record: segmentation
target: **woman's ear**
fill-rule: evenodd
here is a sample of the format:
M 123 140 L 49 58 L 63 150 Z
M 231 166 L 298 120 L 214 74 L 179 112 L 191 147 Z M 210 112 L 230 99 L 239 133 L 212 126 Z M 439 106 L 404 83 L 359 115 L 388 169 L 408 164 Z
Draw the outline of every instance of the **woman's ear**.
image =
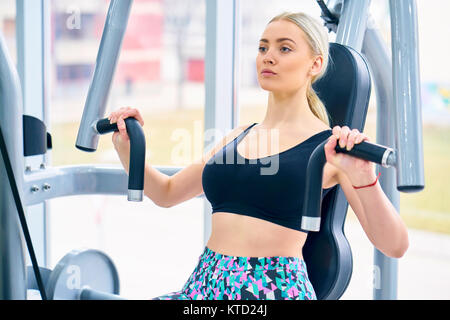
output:
M 314 58 L 314 61 L 310 69 L 309 74 L 309 75 L 314 76 L 315 76 L 321 72 L 323 63 L 323 57 L 320 55 L 319 55 Z

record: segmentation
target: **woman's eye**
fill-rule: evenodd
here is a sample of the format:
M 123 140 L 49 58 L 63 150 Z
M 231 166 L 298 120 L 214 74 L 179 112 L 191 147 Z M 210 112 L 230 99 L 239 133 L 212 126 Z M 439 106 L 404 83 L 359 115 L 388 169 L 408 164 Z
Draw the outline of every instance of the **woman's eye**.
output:
M 283 52 L 287 52 L 291 51 L 291 49 L 287 47 L 282 47 L 280 50 Z M 259 51 L 261 52 L 265 52 L 266 48 L 264 47 L 259 47 Z

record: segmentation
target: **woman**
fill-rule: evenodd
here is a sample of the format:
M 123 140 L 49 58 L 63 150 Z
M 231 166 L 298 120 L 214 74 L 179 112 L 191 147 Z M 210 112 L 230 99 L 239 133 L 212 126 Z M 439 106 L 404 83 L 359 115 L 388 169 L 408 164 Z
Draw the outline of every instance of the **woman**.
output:
M 370 139 L 356 129 L 350 130 L 347 126 L 330 128 L 326 109 L 312 88 L 311 84 L 324 75 L 328 62 L 328 39 L 324 28 L 314 19 L 303 13 L 283 13 L 273 18 L 267 26 L 260 41 L 256 63 L 259 85 L 269 92 L 267 111 L 263 122 L 236 127 L 217 145 L 197 162 L 169 177 L 146 165 L 144 193 L 158 205 L 169 208 L 204 193 L 213 208 L 211 235 L 195 269 L 181 290 L 153 299 L 230 299 L 318 299 L 309 280 L 306 266 L 302 256 L 302 249 L 307 237 L 307 231 L 300 229 L 300 211 L 303 201 L 299 195 L 304 188 L 307 161 L 313 150 L 326 139 L 325 151 L 327 162 L 324 168 L 322 187 L 327 190 L 339 183 L 369 239 L 385 255 L 399 259 L 408 248 L 407 228 L 377 182 L 373 163 L 335 152 L 336 142 L 350 150 L 354 145 Z M 117 122 L 119 130 L 113 136 L 113 142 L 126 171 L 129 164 L 129 144 L 124 121 L 128 117 L 134 117 L 144 124 L 138 110 L 127 107 L 110 114 L 111 123 Z M 270 163 L 270 169 L 263 166 Z

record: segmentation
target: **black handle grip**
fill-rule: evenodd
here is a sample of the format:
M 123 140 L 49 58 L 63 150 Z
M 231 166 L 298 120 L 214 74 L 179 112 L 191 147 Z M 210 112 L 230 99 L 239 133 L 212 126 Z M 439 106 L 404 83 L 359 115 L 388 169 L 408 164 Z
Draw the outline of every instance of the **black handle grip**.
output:
M 142 196 L 138 196 L 140 191 L 141 195 L 144 188 L 145 158 L 146 144 L 144 132 L 138 121 L 134 118 L 130 117 L 125 119 L 127 133 L 130 139 L 130 165 L 129 170 L 128 191 L 129 189 L 128 199 L 132 201 L 142 201 Z M 99 134 L 104 134 L 115 131 L 118 131 L 117 123 L 110 124 L 110 122 L 107 118 L 97 121 L 96 128 Z
M 98 120 L 98 122 L 96 124 L 96 129 L 99 134 L 106 134 L 111 132 L 118 131 L 117 123 L 114 123 L 110 124 L 110 121 L 106 118 L 104 119 Z
M 354 145 L 350 151 L 346 150 L 346 148 L 341 148 L 338 143 L 335 149 L 336 153 L 342 153 L 366 160 L 380 164 L 382 164 L 383 157 L 386 151 L 390 149 L 384 146 L 364 141 Z
M 145 159 L 146 144 L 145 140 L 145 136 L 143 130 L 138 121 L 134 118 L 126 118 L 125 121 L 127 132 L 130 138 L 130 160 L 129 177 L 128 190 L 144 190 L 144 181 Z

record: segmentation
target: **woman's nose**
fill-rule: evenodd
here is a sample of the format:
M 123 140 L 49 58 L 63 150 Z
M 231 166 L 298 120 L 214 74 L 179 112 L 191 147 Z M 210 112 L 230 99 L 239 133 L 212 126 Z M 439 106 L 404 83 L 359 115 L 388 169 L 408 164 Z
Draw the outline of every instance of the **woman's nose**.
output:
M 265 54 L 263 61 L 264 63 L 273 64 L 274 62 L 274 60 L 272 54 L 269 49 L 269 51 Z
M 266 55 L 266 57 L 264 57 L 263 62 L 266 64 L 273 64 L 274 62 L 274 60 L 272 56 Z

